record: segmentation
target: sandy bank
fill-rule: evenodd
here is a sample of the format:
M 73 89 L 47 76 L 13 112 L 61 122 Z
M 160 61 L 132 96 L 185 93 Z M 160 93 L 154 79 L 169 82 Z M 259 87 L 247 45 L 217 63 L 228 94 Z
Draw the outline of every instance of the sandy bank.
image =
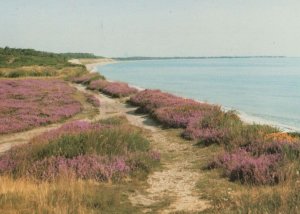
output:
M 89 70 L 91 72 L 96 72 L 95 67 L 100 65 L 104 65 L 108 64 L 117 63 L 117 61 L 113 59 L 109 58 L 101 58 L 99 59 L 73 59 L 69 60 L 70 63 L 75 64 L 81 64 L 86 66 L 87 70 Z

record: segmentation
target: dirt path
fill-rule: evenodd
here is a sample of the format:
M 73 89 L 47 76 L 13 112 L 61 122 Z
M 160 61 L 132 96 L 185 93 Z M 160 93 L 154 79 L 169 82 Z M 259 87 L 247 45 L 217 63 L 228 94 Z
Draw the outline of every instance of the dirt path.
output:
M 136 108 L 123 103 L 101 94 L 97 97 L 101 100 L 101 118 L 106 118 L 111 116 L 120 115 L 126 116 L 130 123 L 132 124 L 149 130 L 151 134 L 151 141 L 153 148 L 161 152 L 163 169 L 150 175 L 147 181 L 148 186 L 145 192 L 136 192 L 130 195 L 129 198 L 133 205 L 143 207 L 145 212 L 151 212 L 159 204 L 167 203 L 167 204 L 157 211 L 159 213 L 170 213 L 178 211 L 184 211 L 189 213 L 202 211 L 208 207 L 208 202 L 200 199 L 200 195 L 196 190 L 196 183 L 201 175 L 199 168 L 198 170 L 194 168 L 195 162 L 199 159 L 192 145 L 182 141 L 180 137 L 172 135 L 167 131 L 160 128 L 155 123 L 145 115 L 138 115 L 134 113 Z M 84 90 L 82 87 L 80 90 Z
M 6 152 L 4 151 L 8 151 L 13 146 L 24 144 L 28 143 L 30 139 L 39 134 L 44 132 L 58 127 L 62 125 L 63 124 L 53 124 L 48 126 L 37 128 L 27 131 L 6 135 L 4 135 L 0 136 L 0 154 Z
M 121 115 L 126 116 L 131 124 L 150 130 L 151 140 L 154 149 L 160 151 L 162 157 L 161 162 L 163 167 L 160 171 L 156 171 L 148 177 L 146 190 L 142 192 L 135 192 L 128 196 L 133 205 L 142 207 L 145 212 L 170 213 L 178 211 L 184 211 L 188 213 L 198 212 L 207 208 L 209 203 L 200 199 L 199 193 L 197 193 L 195 185 L 201 175 L 200 170 L 194 168 L 195 162 L 199 159 L 192 145 L 182 141 L 180 137 L 174 135 L 170 135 L 170 132 L 162 129 L 145 115 L 138 115 L 134 113 L 135 108 L 128 105 L 117 100 L 101 94 L 94 95 L 99 99 L 101 104 L 100 114 L 93 118 L 84 120 L 95 120 L 104 119 L 113 116 Z M 12 146 L 21 144 L 28 143 L 31 138 L 45 131 L 56 128 L 63 124 L 54 124 L 49 126 L 38 128 L 25 132 L 2 136 L 0 136 L 0 153 L 9 150 Z M 88 93 L 92 93 L 81 86 L 75 85 L 78 90 Z

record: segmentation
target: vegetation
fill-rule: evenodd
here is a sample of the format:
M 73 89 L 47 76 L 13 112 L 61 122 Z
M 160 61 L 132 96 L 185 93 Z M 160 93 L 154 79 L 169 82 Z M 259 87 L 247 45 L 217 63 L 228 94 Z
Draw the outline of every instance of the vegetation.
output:
M 5 47 L 7 48 L 0 48 L 0 77 L 10 78 L 25 77 L 29 76 L 36 77 L 45 76 L 43 77 L 52 76 L 64 76 L 69 78 L 78 76 L 88 72 L 83 65 L 75 65 L 68 62 L 69 59 L 73 56 L 81 56 L 80 54 L 58 54 L 38 51 L 31 49 L 19 49 L 11 48 Z M 87 54 L 83 54 L 82 53 L 82 57 L 87 57 L 91 55 Z
M 101 79 L 90 81 L 90 80 L 89 76 L 87 79 L 84 75 L 83 77 L 80 77 L 73 80 L 75 81 L 73 82 L 86 84 L 86 82 L 90 83 L 86 87 L 91 90 L 95 90 L 103 92 L 105 94 L 109 95 L 113 97 L 118 97 L 118 98 L 122 97 L 126 97 L 136 93 L 139 91 L 135 88 L 131 87 L 126 83 L 118 82 L 110 82 L 103 79 Z M 77 80 L 80 79 L 80 81 Z M 84 81 L 81 80 L 85 79 L 84 80 Z
M 300 133 L 283 133 L 270 126 L 243 123 L 235 112 L 223 112 L 219 106 L 200 103 L 156 90 L 147 90 L 140 92 L 124 83 L 111 83 L 99 74 L 88 73 L 84 66 L 68 64 L 68 58 L 98 58 L 94 55 L 76 53 L 56 54 L 26 49 L 0 48 L 0 78 L 35 77 L 59 77 L 87 86 L 90 90 L 100 91 L 115 97 L 123 97 L 131 95 L 130 103 L 139 107 L 138 112 L 148 113 L 165 127 L 178 129 L 170 129 L 170 134 L 181 135 L 183 144 L 186 138 L 196 143 L 195 152 L 201 153 L 195 163 L 196 167 L 202 174 L 197 185 L 203 198 L 209 200 L 212 206 L 203 213 L 298 213 L 300 201 L 299 171 L 300 141 Z M 76 121 L 62 125 L 60 128 L 46 132 L 32 139 L 29 144 L 16 147 L 0 156 L 0 212 L 17 213 L 100 213 L 141 213 L 138 207 L 133 207 L 127 197 L 128 193 L 138 189 L 149 173 L 159 164 L 160 154 L 152 150 L 144 131 L 128 124 L 125 118 L 114 117 L 96 122 Z M 63 120 L 77 114 L 84 106 L 79 103 L 83 100 L 90 107 L 99 111 L 100 102 L 93 94 L 78 94 L 62 80 L 50 78 L 21 79 L 0 79 L 0 134 L 11 133 Z
M 300 153 L 300 140 L 293 137 L 287 134 L 281 133 L 276 129 L 272 127 L 264 125 L 254 125 L 244 124 L 234 112 L 224 112 L 217 106 L 197 102 L 179 97 L 156 90 L 145 90 L 129 98 L 131 103 L 140 107 L 139 111 L 150 113 L 151 116 L 168 127 L 180 127 L 184 128 L 183 137 L 197 141 L 199 145 L 206 145 L 217 144 L 222 146 L 226 152 L 220 155 L 212 162 L 208 166 L 208 168 L 223 168 L 223 175 L 227 176 L 231 181 L 239 181 L 246 184 L 276 184 L 296 175 L 287 170 L 282 169 L 296 163 Z M 294 171 L 296 173 L 297 166 Z
M 30 143 L 22 146 L 15 147 L 0 157 L 0 171 L 1 175 L 0 180 L 12 184 L 5 189 L 7 190 L 13 186 L 20 186 L 25 185 L 23 191 L 7 191 L 0 189 L 3 197 L 0 204 L 0 209 L 7 207 L 15 211 L 29 208 L 33 209 L 58 210 L 61 212 L 66 209 L 75 210 L 71 205 L 75 206 L 79 210 L 85 210 L 85 212 L 90 212 L 96 210 L 103 212 L 106 210 L 112 211 L 122 209 L 123 211 L 134 210 L 130 204 L 122 205 L 127 199 L 121 193 L 119 189 L 125 187 L 121 181 L 126 182 L 124 178 L 132 177 L 132 179 L 143 180 L 148 173 L 159 163 L 160 156 L 159 153 L 151 150 L 149 142 L 143 135 L 143 131 L 128 124 L 124 118 L 113 118 L 93 123 L 82 121 L 76 121 L 68 123 L 57 129 L 46 132 L 32 139 Z M 44 186 L 50 192 L 44 190 L 38 194 L 39 189 L 27 189 L 31 186 L 40 187 Z M 113 182 L 114 184 L 106 187 L 105 182 Z M 26 197 L 30 192 L 34 194 L 28 198 Z M 36 203 L 29 203 L 33 197 Z M 68 204 L 63 200 L 66 196 L 68 200 Z M 14 207 L 10 203 L 19 203 Z M 97 182 L 104 182 L 102 186 Z M 99 190 L 98 193 L 93 188 Z M 68 189 L 65 188 L 67 183 Z M 80 189 L 75 185 L 79 185 Z
M 80 112 L 82 108 L 80 102 L 74 98 L 76 90 L 61 80 L 47 79 L 19 79 L 15 80 L 3 79 L 0 82 L 0 134 L 3 134 L 21 131 L 47 124 L 57 122 L 70 117 Z
M 81 59 L 92 59 L 105 58 L 101 56 L 97 56 L 91 53 L 62 53 L 58 55 L 68 58 L 69 59 L 75 58 L 78 59 L 80 58 Z
M 99 100 L 95 95 L 91 94 L 85 94 L 86 100 L 86 101 L 92 105 L 93 106 L 97 108 L 100 107 L 100 102 Z
M 71 65 L 67 62 L 68 58 L 58 54 L 50 53 L 46 52 L 36 51 L 32 49 L 19 49 L 6 47 L 4 48 L 0 48 L 0 67 L 11 67 L 30 66 L 34 65 L 45 66 L 53 66 L 61 68 L 62 67 Z

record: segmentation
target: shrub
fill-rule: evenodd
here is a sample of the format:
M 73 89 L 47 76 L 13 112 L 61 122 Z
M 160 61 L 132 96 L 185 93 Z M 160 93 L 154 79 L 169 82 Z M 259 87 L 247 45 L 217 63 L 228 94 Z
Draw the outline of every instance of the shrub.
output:
M 0 80 L 0 134 L 4 134 L 26 130 L 34 127 L 60 121 L 70 117 L 81 111 L 81 103 L 73 98 L 77 90 L 67 85 L 64 81 L 51 79 L 19 79 L 17 80 Z
M 88 89 L 93 90 L 98 90 L 100 91 L 106 87 L 109 83 L 108 81 L 104 80 L 93 80 L 95 81 L 91 81 L 89 85 L 87 87 Z
M 203 118 L 212 111 L 218 111 L 219 107 L 202 103 L 199 103 L 193 102 L 189 100 L 182 100 L 181 102 L 174 106 L 162 107 L 155 110 L 153 114 L 156 119 L 163 124 L 169 127 L 179 127 L 186 128 L 189 123 L 189 122 L 195 118 L 199 118 L 197 119 Z
M 139 110 L 143 112 L 151 113 L 158 108 L 163 107 L 173 106 L 178 104 L 183 101 L 188 102 L 192 102 L 192 103 L 196 102 L 188 99 L 186 99 L 180 98 L 168 93 L 161 92 L 160 90 L 147 90 L 149 89 L 142 91 L 133 96 L 130 97 L 130 101 L 129 102 L 134 105 L 139 106 Z
M 251 125 L 243 123 L 234 112 L 213 111 L 201 119 L 196 118 L 191 121 L 183 133 L 183 137 L 190 139 L 197 140 L 207 145 L 214 143 L 222 144 L 229 148 L 236 148 L 242 146 L 246 146 L 251 144 L 255 144 L 263 143 L 267 135 L 271 133 L 278 132 L 278 129 L 265 125 L 259 125 L 253 124 Z
M 247 150 L 253 154 L 253 155 L 272 154 L 279 154 L 286 159 L 291 160 L 297 160 L 300 156 L 300 141 L 292 143 L 288 142 L 280 141 L 274 141 L 270 142 L 267 142 L 259 144 L 253 144 L 247 147 Z
M 143 171 L 147 172 L 151 169 L 153 165 L 159 161 L 159 153 L 150 150 L 149 142 L 142 136 L 140 131 L 126 124 L 122 125 L 101 125 L 101 123 L 91 123 L 83 121 L 76 121 L 64 125 L 57 129 L 46 132 L 39 136 L 32 139 L 30 144 L 19 146 L 14 148 L 0 157 L 0 173 L 10 174 L 16 177 L 31 176 L 45 180 L 52 180 L 62 174 L 78 178 L 91 179 L 102 181 L 113 179 L 119 179 L 134 171 Z
M 256 157 L 251 155 L 250 153 L 243 149 L 240 149 L 232 153 L 227 153 L 220 155 L 214 163 L 213 167 L 220 167 L 224 170 L 224 174 L 229 177 L 230 181 L 239 181 L 243 183 L 252 184 L 275 184 L 279 182 L 282 178 L 279 168 L 282 157 L 278 154 L 264 154 L 260 156 Z
M 77 77 L 71 79 L 72 82 L 82 84 L 87 85 L 92 81 L 102 79 L 103 79 L 105 78 L 98 73 L 87 73 L 89 74 L 85 74 L 81 76 Z
M 212 108 L 211 111 L 207 111 L 202 117 L 196 117 L 190 120 L 187 127 L 183 133 L 183 136 L 188 139 L 197 140 L 202 142 L 206 144 L 218 143 L 219 144 L 229 144 L 231 139 L 236 138 L 237 132 L 241 131 L 242 123 L 236 114 L 232 111 L 226 112 L 221 111 L 220 108 Z
M 43 180 L 53 180 L 57 177 L 61 175 L 73 176 L 77 178 L 86 179 L 93 179 L 99 181 L 105 181 L 113 179 L 119 179 L 125 176 L 129 173 L 131 169 L 127 164 L 125 159 L 120 157 L 111 159 L 104 157 L 93 155 L 81 155 L 72 158 L 68 158 L 57 156 L 53 156 L 36 162 L 29 168 L 27 173 L 31 176 L 33 175 L 37 178 Z
M 130 87 L 129 87 L 127 83 L 115 82 L 110 82 L 107 86 L 100 90 L 104 93 L 114 97 L 125 97 L 133 94 L 138 92 L 138 90 L 134 88 Z
M 97 80 L 90 82 L 90 83 L 87 88 L 93 90 L 98 90 L 108 95 L 115 97 L 125 97 L 133 94 L 138 92 L 138 90 L 129 86 L 127 83 L 115 82 L 109 82 L 105 80 Z
M 86 100 L 86 101 L 92 105 L 92 106 L 96 107 L 100 107 L 100 102 L 98 98 L 94 95 L 90 94 L 85 94 Z
M 273 142 L 273 141 L 277 142 L 281 142 L 294 143 L 300 140 L 295 137 L 290 135 L 290 134 L 282 132 L 275 132 L 277 133 L 273 133 L 266 135 L 266 141 L 269 141 Z

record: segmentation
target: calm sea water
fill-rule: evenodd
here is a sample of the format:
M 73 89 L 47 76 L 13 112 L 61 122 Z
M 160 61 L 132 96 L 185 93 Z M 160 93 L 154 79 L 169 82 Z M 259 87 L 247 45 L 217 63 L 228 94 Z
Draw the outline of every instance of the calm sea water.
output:
M 182 96 L 221 105 L 225 108 L 237 110 L 243 118 L 250 122 L 266 123 L 276 125 L 285 129 L 300 130 L 300 58 L 210 58 L 212 59 L 166 60 L 130 61 L 96 67 L 96 69 L 103 74 L 110 80 L 127 82 L 132 85 L 138 86 L 144 88 L 159 89 Z

